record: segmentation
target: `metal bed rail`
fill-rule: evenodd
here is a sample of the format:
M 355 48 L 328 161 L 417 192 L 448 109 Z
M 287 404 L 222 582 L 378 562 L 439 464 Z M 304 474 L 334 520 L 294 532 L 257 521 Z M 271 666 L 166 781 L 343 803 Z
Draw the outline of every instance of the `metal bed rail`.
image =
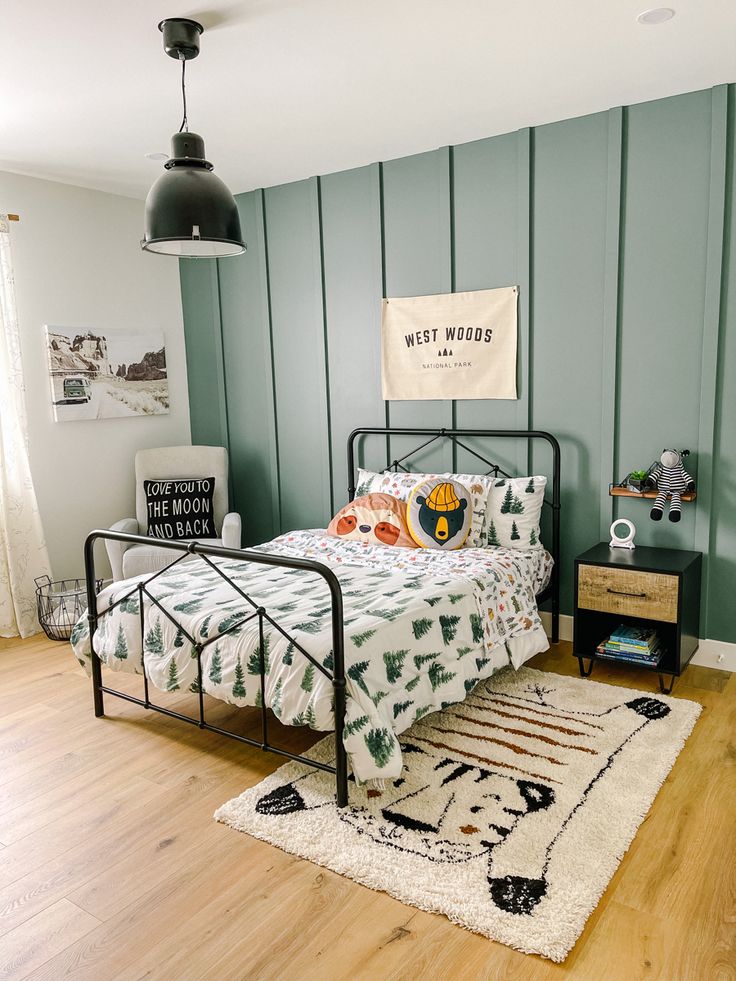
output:
M 344 645 L 343 602 L 339 581 L 330 568 L 315 561 L 247 550 L 231 549 L 194 542 L 188 544 L 105 530 L 94 530 L 86 538 L 84 550 L 94 709 L 96 718 L 104 716 L 104 695 L 110 695 L 238 741 L 336 775 L 336 806 L 345 807 L 348 802 L 347 757 L 343 740 L 346 706 Z M 268 718 L 265 693 L 265 653 L 264 626 L 266 622 L 291 642 L 298 651 L 331 681 L 334 693 L 335 739 L 335 766 L 316 761 L 271 744 L 268 735 Z M 274 620 L 263 605 L 257 603 L 246 593 L 211 559 L 221 558 L 317 573 L 327 584 L 331 599 L 333 667 L 330 671 Z M 210 644 L 258 617 L 261 726 L 261 740 L 255 740 L 211 724 L 206 720 L 202 669 L 202 652 Z M 205 640 L 194 638 L 157 599 L 148 588 L 154 580 L 178 563 L 191 556 L 199 556 L 252 607 L 252 612 L 234 622 L 229 628 Z M 191 644 L 197 660 L 198 717 L 195 718 L 151 702 L 144 657 L 145 600 L 160 610 L 182 633 Z M 102 663 L 94 648 L 94 637 L 100 617 L 137 596 L 141 635 L 141 660 L 143 675 L 144 695 L 142 699 L 103 684 Z M 151 545 L 178 552 L 178 557 L 162 569 L 140 582 L 100 613 L 97 604 L 94 546 L 99 539 Z

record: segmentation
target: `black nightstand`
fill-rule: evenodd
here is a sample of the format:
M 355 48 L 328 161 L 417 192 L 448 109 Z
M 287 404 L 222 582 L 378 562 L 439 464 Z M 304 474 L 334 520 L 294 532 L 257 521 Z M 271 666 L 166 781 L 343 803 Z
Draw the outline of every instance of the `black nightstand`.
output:
M 663 642 L 665 652 L 656 667 L 620 660 L 629 666 L 658 672 L 661 692 L 671 693 L 675 678 L 680 675 L 698 648 L 702 552 L 639 546 L 632 550 L 611 547 L 601 542 L 575 559 L 575 600 L 573 654 L 578 659 L 581 676 L 590 675 L 596 659 L 611 663 L 616 658 L 602 657 L 596 653 L 597 646 L 620 624 L 654 626 Z M 664 686 L 663 675 L 671 675 L 670 687 Z M 586 671 L 584 660 L 590 660 Z

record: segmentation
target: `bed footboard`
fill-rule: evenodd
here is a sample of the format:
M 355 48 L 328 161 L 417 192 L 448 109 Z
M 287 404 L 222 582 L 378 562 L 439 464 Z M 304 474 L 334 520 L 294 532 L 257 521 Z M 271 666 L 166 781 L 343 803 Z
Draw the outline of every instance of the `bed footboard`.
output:
M 247 550 L 238 550 L 192 542 L 183 547 L 181 542 L 172 542 L 107 530 L 95 530 L 87 537 L 84 548 L 94 710 L 97 717 L 104 716 L 104 695 L 109 694 L 210 731 L 334 774 L 336 782 L 337 807 L 345 807 L 348 802 L 347 756 L 343 741 L 346 705 L 342 592 L 338 579 L 327 566 L 315 561 Z M 334 694 L 335 737 L 335 765 L 331 766 L 291 752 L 269 743 L 268 716 L 265 694 L 264 625 L 265 621 L 294 644 L 295 648 L 332 682 Z M 318 574 L 327 584 L 331 598 L 333 669 L 329 671 L 271 617 L 265 607 L 256 603 L 214 562 L 214 557 L 308 571 Z M 261 740 L 252 739 L 208 723 L 205 714 L 202 668 L 202 652 L 208 644 L 256 617 L 258 621 L 260 650 Z M 171 613 L 160 604 L 147 587 L 166 570 L 193 554 L 199 557 L 251 605 L 252 611 L 221 634 L 203 641 L 193 638 Z M 177 626 L 192 645 L 197 659 L 199 708 L 197 717 L 188 716 L 152 702 L 143 654 L 144 606 L 146 600 L 159 608 L 163 614 Z M 105 685 L 102 676 L 102 664 L 94 648 L 94 635 L 100 618 L 137 592 L 141 627 L 141 659 L 143 674 L 144 698 L 138 698 Z M 166 567 L 135 586 L 130 592 L 99 614 L 97 604 L 94 546 L 98 539 L 158 546 L 179 554 Z

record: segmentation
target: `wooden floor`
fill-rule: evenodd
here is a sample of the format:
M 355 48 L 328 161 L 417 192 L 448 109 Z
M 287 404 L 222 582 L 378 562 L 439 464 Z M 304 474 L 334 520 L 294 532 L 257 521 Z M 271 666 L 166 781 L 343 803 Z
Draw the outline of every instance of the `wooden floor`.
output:
M 576 946 L 563 966 L 519 953 L 461 929 L 439 916 L 419 911 L 212 821 L 215 808 L 277 767 L 279 759 L 108 697 L 109 718 L 93 718 L 90 687 L 66 645 L 35 638 L 24 642 L 0 641 L 0 979 L 175 979 L 181 981 L 264 979 L 534 979 L 725 981 L 736 976 L 736 675 L 690 666 L 673 694 L 699 701 L 706 710 Z M 653 691 L 654 675 L 598 665 L 594 674 L 599 679 Z M 257 730 L 258 712 L 213 705 L 213 717 L 249 733 Z M 532 661 L 535 667 L 568 674 L 578 670 L 567 644 Z M 280 737 L 288 747 L 303 750 L 315 736 L 301 730 L 281 730 Z

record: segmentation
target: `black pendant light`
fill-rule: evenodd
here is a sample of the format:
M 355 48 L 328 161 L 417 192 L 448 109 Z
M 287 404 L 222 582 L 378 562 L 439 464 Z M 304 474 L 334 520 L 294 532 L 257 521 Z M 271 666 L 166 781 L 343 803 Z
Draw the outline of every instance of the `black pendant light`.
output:
M 164 165 L 165 171 L 150 189 L 145 206 L 145 230 L 141 245 L 146 251 L 181 257 L 208 258 L 235 255 L 245 251 L 237 205 L 227 186 L 213 172 L 213 165 L 205 159 L 204 141 L 201 136 L 189 132 L 186 108 L 185 73 L 186 62 L 199 54 L 199 38 L 204 29 L 200 24 L 190 19 L 173 18 L 164 20 L 159 24 L 166 53 L 181 62 L 182 76 L 183 119 L 180 129 L 171 139 L 171 156 Z

